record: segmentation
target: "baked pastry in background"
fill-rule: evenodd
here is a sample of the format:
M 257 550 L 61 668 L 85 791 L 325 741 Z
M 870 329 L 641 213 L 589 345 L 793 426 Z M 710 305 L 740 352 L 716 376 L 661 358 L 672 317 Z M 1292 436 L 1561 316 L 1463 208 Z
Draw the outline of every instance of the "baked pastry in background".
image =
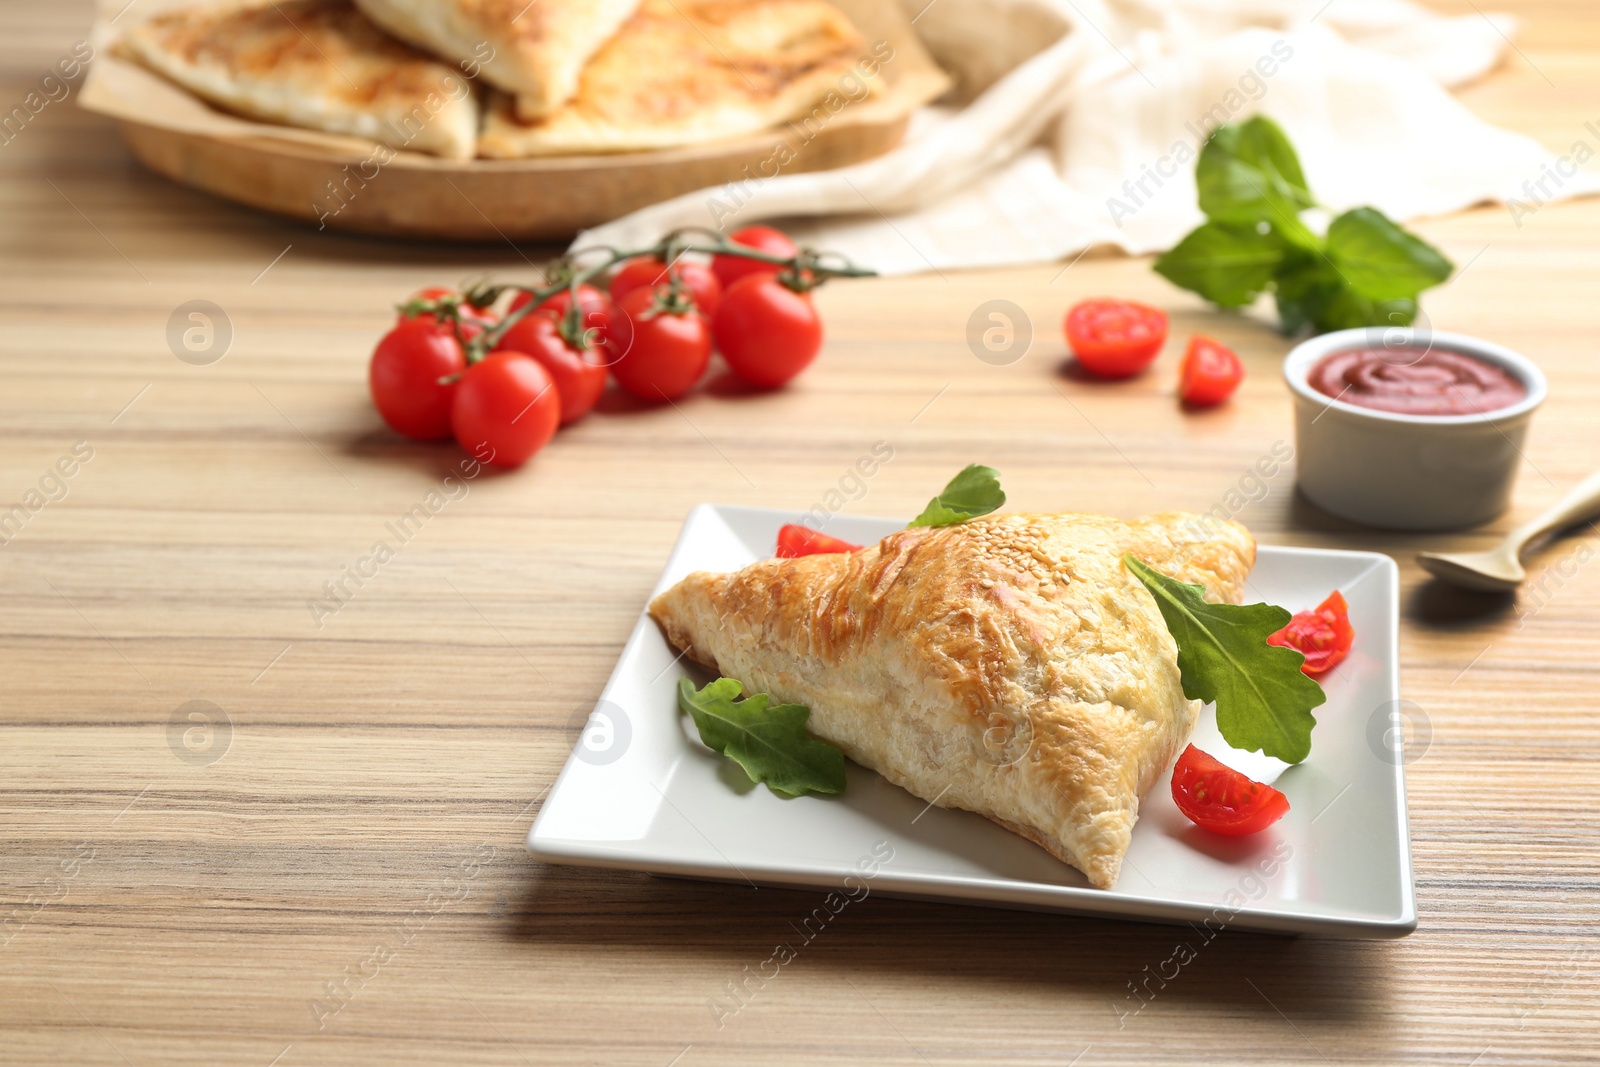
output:
M 1116 883 L 1143 795 L 1156 784 L 1188 741 L 1201 705 L 1184 697 L 1174 642 L 1152 596 L 1121 562 L 1127 552 L 1178 580 L 1202 585 L 1212 600 L 1238 603 L 1255 557 L 1255 542 L 1244 526 L 1169 512 L 1130 522 L 1092 515 L 998 515 L 937 529 L 907 529 L 856 552 L 764 560 L 731 574 L 694 573 L 656 598 L 648 608 L 671 642 L 697 661 L 757 692 L 811 708 L 808 727 L 852 759 L 930 803 L 977 812 L 1044 847 L 1104 889 Z
M 583 71 L 575 97 L 538 122 L 524 123 L 508 99 L 491 100 L 479 148 L 482 156 L 508 159 L 542 155 L 664 148 L 730 137 L 767 128 L 805 114 L 831 91 L 855 101 L 872 91 L 870 80 L 854 69 L 864 42 L 847 16 L 825 0 L 646 0 L 612 40 L 599 50 Z
M 466 161 L 474 156 L 480 110 L 471 86 L 461 72 L 418 52 L 381 31 L 346 0 L 279 0 L 265 5 L 203 5 L 162 13 L 129 29 L 118 44 L 119 51 L 207 101 L 246 116 L 289 125 L 367 138 L 391 146 Z
M 588 61 L 639 7 L 639 0 L 355 0 L 368 16 L 401 39 L 455 62 L 515 96 L 519 116 L 528 121 L 551 113 L 577 91 L 580 72 Z

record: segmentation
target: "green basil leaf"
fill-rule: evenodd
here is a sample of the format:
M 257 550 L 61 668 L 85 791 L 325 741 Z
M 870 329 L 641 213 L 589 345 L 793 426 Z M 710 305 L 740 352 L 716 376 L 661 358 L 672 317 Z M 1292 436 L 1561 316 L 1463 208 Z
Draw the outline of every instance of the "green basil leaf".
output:
M 1327 252 L 1350 288 L 1367 300 L 1379 302 L 1413 299 L 1423 291 L 1448 279 L 1453 272 L 1453 264 L 1434 247 L 1402 229 L 1375 208 L 1361 207 L 1342 214 L 1331 223 L 1327 236 Z
M 921 514 L 910 523 L 908 527 L 938 527 L 957 524 L 993 512 L 1005 504 L 1006 496 L 999 484 L 997 471 L 987 466 L 971 464 L 952 479 L 940 494 L 932 499 Z
M 689 678 L 679 679 L 678 706 L 692 717 L 702 741 L 714 750 L 738 762 L 754 783 L 764 783 L 776 794 L 790 798 L 807 792 L 841 793 L 846 785 L 844 756 L 840 749 L 810 736 L 804 727 L 811 711 L 805 706 L 794 704 L 771 704 L 767 694 L 755 694 L 739 701 L 742 686 L 736 679 L 720 678 L 697 692 Z
M 1152 595 L 1178 648 L 1178 660 L 1185 697 L 1215 703 L 1218 729 L 1229 745 L 1244 750 L 1256 750 L 1290 763 L 1302 762 L 1310 753 L 1312 730 L 1317 723 L 1311 711 L 1327 699 L 1320 685 L 1301 671 L 1305 656 L 1293 649 L 1266 644 L 1266 638 L 1290 622 L 1291 613 L 1267 603 L 1241 606 L 1206 602 L 1203 587 L 1180 582 L 1160 573 L 1132 555 L 1124 555 L 1123 562 Z
M 1417 315 L 1418 305 L 1414 299 L 1374 300 L 1357 291 L 1348 283 L 1345 272 L 1324 256 L 1295 257 L 1281 269 L 1274 282 L 1275 294 L 1283 332 L 1292 336 L 1308 324 L 1317 332 L 1366 327 L 1393 327 L 1409 325 Z
M 1409 299 L 1374 301 L 1356 292 L 1348 286 L 1342 285 L 1330 291 L 1326 300 L 1318 309 L 1314 324 L 1318 333 L 1364 327 L 1398 327 L 1411 325 L 1418 311 L 1417 301 Z
M 1178 245 L 1155 260 L 1154 269 L 1178 286 L 1195 292 L 1220 306 L 1233 308 L 1247 306 L 1269 285 L 1286 255 L 1284 243 L 1273 230 L 1261 234 L 1256 227 L 1207 222 L 1187 235 Z
M 1200 208 L 1211 221 L 1247 225 L 1266 222 L 1292 244 L 1313 248 L 1317 239 L 1299 218 L 1301 211 L 1314 205 L 1295 151 L 1280 127 L 1261 115 L 1242 123 L 1220 126 L 1201 150 L 1196 172 Z
M 1297 154 L 1285 132 L 1277 123 L 1263 115 L 1257 115 L 1237 125 L 1238 137 L 1235 152 L 1241 158 L 1265 169 L 1269 167 L 1277 173 L 1287 187 L 1298 195 L 1302 207 L 1309 207 L 1314 203 Z
M 1315 323 L 1322 309 L 1331 297 L 1330 290 L 1339 284 L 1339 279 L 1330 266 L 1317 256 L 1298 255 L 1287 260 L 1278 272 L 1273 284 L 1275 300 L 1283 333 L 1291 337 Z

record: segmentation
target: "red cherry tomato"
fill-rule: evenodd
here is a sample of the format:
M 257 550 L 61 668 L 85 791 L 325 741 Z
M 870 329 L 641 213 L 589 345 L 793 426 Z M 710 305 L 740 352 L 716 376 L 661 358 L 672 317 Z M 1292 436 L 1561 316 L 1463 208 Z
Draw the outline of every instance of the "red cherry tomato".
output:
M 1174 769 L 1171 786 L 1173 798 L 1183 814 L 1200 827 L 1224 836 L 1241 836 L 1259 832 L 1277 821 L 1290 810 L 1289 802 L 1283 793 L 1268 785 L 1256 782 L 1221 763 L 1190 744 L 1180 756 Z
M 861 546 L 818 532 L 799 524 L 786 524 L 780 528 L 777 539 L 776 554 L 777 558 L 793 558 L 815 554 L 849 553 L 860 550 Z
M 716 344 L 733 371 L 747 382 L 767 389 L 787 383 L 809 365 L 820 350 L 823 338 L 822 322 L 808 294 L 797 293 L 782 284 L 776 274 L 758 274 L 742 278 L 724 293 L 722 302 L 712 324 Z
M 689 292 L 696 306 L 708 319 L 715 314 L 722 292 L 722 285 L 710 266 L 696 261 L 680 259 L 671 269 L 670 275 L 678 277 Z M 611 280 L 609 289 L 612 302 L 620 307 L 629 293 L 641 288 L 649 289 L 666 282 L 669 277 L 668 267 L 659 259 L 651 257 L 638 257 L 627 262 Z
M 374 351 L 369 370 L 369 386 L 375 406 L 387 425 L 402 435 L 419 440 L 441 440 L 451 436 L 451 409 L 457 382 L 441 383 L 441 379 L 459 374 L 466 366 L 464 352 L 451 327 L 430 321 L 404 319 L 381 339 Z
M 1301 668 L 1306 675 L 1315 676 L 1326 672 L 1345 658 L 1353 645 L 1354 631 L 1348 617 L 1347 603 L 1337 589 L 1316 609 L 1295 614 L 1287 626 L 1266 638 L 1269 644 L 1293 648 L 1303 653 L 1306 658 Z
M 753 225 L 741 229 L 730 235 L 730 240 L 768 254 L 788 258 L 795 256 L 799 249 L 786 234 L 770 226 Z M 741 279 L 752 274 L 776 274 L 781 268 L 776 265 L 732 255 L 713 256 L 712 267 L 725 292 Z
M 595 286 L 585 283 L 578 286 L 578 301 L 585 329 L 597 331 L 590 337 L 595 346 L 603 345 L 608 340 L 613 308 L 611 299 Z M 571 304 L 571 289 L 563 289 L 541 302 L 535 310 L 551 312 L 558 318 L 565 315 Z M 518 293 L 507 312 L 514 311 L 530 303 L 531 297 L 529 293 Z
M 1068 312 L 1064 324 L 1067 341 L 1074 355 L 1088 372 L 1103 378 L 1123 378 L 1133 376 L 1146 368 L 1158 355 L 1167 336 L 1168 322 L 1166 314 L 1157 309 L 1131 302 L 1108 299 L 1095 299 L 1079 303 Z
M 1190 339 L 1180 366 L 1180 398 L 1186 404 L 1196 407 L 1207 407 L 1217 405 L 1225 401 L 1236 391 L 1245 374 L 1243 365 L 1236 353 L 1220 343 L 1199 334 Z
M 495 346 L 495 351 L 510 351 L 525 354 L 540 363 L 553 380 L 560 399 L 560 425 L 565 426 L 581 418 L 592 410 L 603 393 L 607 376 L 606 367 L 593 350 L 578 351 L 560 335 L 558 319 L 550 313 L 534 312 L 513 324 Z
M 657 309 L 656 296 L 665 289 L 637 288 L 624 298 L 613 321 L 612 351 L 615 357 L 610 370 L 622 389 L 643 400 L 659 402 L 678 398 L 688 392 L 702 377 L 711 358 L 711 329 L 704 315 L 693 309 L 681 314 Z
M 496 351 L 466 369 L 458 385 L 452 405 L 451 420 L 454 435 L 463 448 L 486 463 L 504 467 L 519 467 L 548 442 L 559 425 L 561 401 L 554 383 L 540 363 L 520 352 Z

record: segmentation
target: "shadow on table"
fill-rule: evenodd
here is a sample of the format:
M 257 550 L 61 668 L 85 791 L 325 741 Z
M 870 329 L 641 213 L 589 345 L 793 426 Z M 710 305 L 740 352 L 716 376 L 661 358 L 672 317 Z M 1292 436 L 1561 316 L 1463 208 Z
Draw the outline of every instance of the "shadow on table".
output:
M 1192 927 L 1125 922 L 914 901 L 876 894 L 846 905 L 823 926 L 807 922 L 828 892 L 763 888 L 590 869 L 536 866 L 530 891 L 509 916 L 512 936 L 534 947 L 543 944 L 628 946 L 641 954 L 680 964 L 692 959 L 727 971 L 696 998 L 729 997 L 721 982 L 756 973 L 782 943 L 797 954 L 786 966 L 813 967 L 870 988 L 957 974 L 973 988 L 1070 994 L 1075 1013 L 1103 1002 L 1108 1040 L 1137 1013 L 1186 1007 L 1235 1015 L 1360 1026 L 1369 1036 L 1379 1037 L 1396 946 L 1388 942 L 1327 940 L 1223 931 L 1209 939 Z

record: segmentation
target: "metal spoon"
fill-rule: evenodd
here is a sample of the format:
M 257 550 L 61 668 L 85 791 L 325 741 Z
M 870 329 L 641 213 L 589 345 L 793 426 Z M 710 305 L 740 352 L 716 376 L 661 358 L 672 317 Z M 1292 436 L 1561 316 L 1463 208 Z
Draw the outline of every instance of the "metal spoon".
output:
M 1600 515 L 1600 472 L 1596 472 L 1579 484 L 1551 508 L 1528 522 L 1515 528 L 1496 547 L 1480 552 L 1446 554 L 1422 553 L 1417 558 L 1422 567 L 1436 577 L 1456 585 L 1477 590 L 1496 592 L 1512 592 L 1527 576 L 1519 558 L 1528 544 L 1550 532 Z

